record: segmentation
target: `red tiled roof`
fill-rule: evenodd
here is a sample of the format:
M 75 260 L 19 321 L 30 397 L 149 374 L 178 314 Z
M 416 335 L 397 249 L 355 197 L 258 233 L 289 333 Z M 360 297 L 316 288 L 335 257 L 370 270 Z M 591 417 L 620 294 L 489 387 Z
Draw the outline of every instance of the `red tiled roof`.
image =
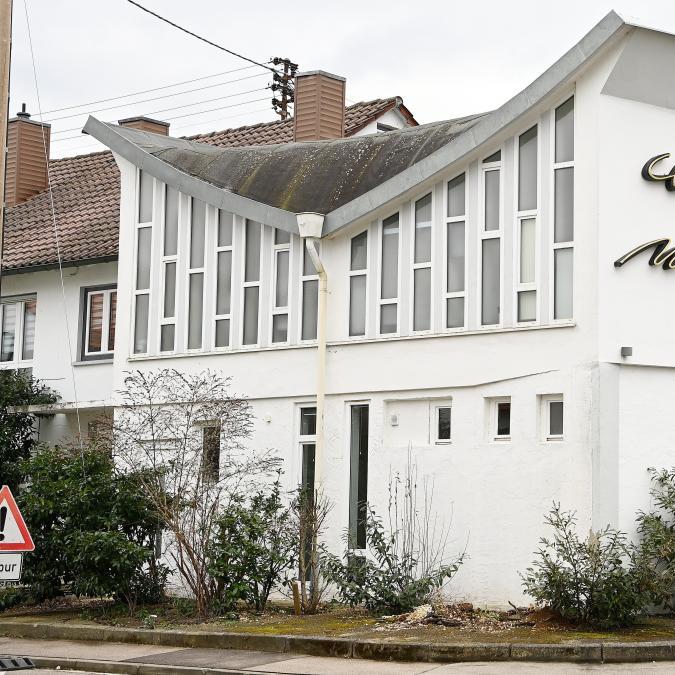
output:
M 120 182 L 118 169 L 111 152 L 104 151 L 90 154 L 51 160 L 50 171 L 61 258 L 62 262 L 92 262 L 116 258 L 118 250 Z M 58 259 L 49 192 L 45 191 L 20 204 L 6 210 L 3 269 L 7 271 L 56 265 Z M 192 136 L 191 140 L 218 146 L 231 146 L 261 145 L 291 142 L 293 138 L 293 120 L 270 122 Z M 345 122 L 345 136 L 351 136 L 390 109 L 397 107 L 412 126 L 418 124 L 404 106 L 400 98 L 393 97 L 354 104 L 346 109 Z

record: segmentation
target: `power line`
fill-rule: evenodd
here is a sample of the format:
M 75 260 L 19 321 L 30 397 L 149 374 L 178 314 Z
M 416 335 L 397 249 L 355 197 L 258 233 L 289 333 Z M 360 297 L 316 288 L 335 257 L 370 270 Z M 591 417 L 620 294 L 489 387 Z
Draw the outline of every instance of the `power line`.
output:
M 172 131 L 177 131 L 183 129 L 187 129 L 197 124 L 203 125 L 218 122 L 222 122 L 226 120 L 241 118 L 250 115 L 269 111 L 270 107 L 265 107 L 238 113 L 234 115 L 230 115 L 211 119 L 198 122 L 194 122 L 177 127 Z M 78 151 L 90 148 L 100 147 L 102 145 L 98 142 L 84 144 L 80 145 L 71 146 L 68 151 Z M 72 136 L 67 139 L 57 139 L 60 140 L 88 140 L 83 134 L 76 136 Z M 212 132 L 203 132 L 200 134 L 198 132 L 190 135 L 204 135 Z
M 103 103 L 153 92 L 177 86 L 205 80 L 224 75 L 251 69 L 256 66 L 251 65 L 210 75 L 179 82 L 158 87 L 134 92 L 117 96 L 65 107 L 61 108 L 44 111 L 44 114 L 50 114 Z M 236 82 L 246 78 L 241 78 L 234 80 L 230 80 L 226 82 Z M 250 77 L 257 77 L 263 75 L 260 73 Z M 212 87 L 219 85 L 207 85 Z
M 219 107 L 180 115 L 166 118 L 166 121 L 174 120 L 210 112 L 233 108 L 238 106 L 256 102 L 267 101 L 267 97 L 246 101 Z M 55 143 L 83 137 L 80 135 L 76 135 L 74 136 L 66 137 L 52 140 L 51 142 Z M 154 113 L 146 113 L 145 115 L 157 114 L 153 112 Z
M 87 110 L 74 114 L 57 118 L 53 118 L 45 121 L 50 122 L 73 118 L 121 108 L 129 107 L 162 99 L 189 93 L 227 84 L 237 82 L 242 80 L 234 80 L 227 82 L 208 86 L 184 91 L 169 95 L 149 98 L 144 100 L 133 101 L 118 105 L 96 110 Z M 194 102 L 180 107 L 187 107 L 190 105 L 199 105 L 199 104 L 236 96 L 242 93 L 250 93 L 254 91 L 261 91 L 269 87 L 262 87 L 250 91 L 231 94 L 203 101 Z M 79 130 L 80 126 L 76 127 L 58 130 L 51 133 L 58 134 Z M 166 110 L 171 110 L 175 108 L 170 108 Z M 249 78 L 240 78 L 243 79 L 251 79 Z M 252 77 L 259 77 L 257 75 Z
M 205 38 L 181 26 L 134 1 L 135 0 L 126 0 L 131 4 L 137 7 L 145 12 L 178 29 L 208 44 L 234 56 L 269 70 L 273 72 L 277 72 L 274 68 L 266 64 L 261 63 L 240 54 L 224 47 Z

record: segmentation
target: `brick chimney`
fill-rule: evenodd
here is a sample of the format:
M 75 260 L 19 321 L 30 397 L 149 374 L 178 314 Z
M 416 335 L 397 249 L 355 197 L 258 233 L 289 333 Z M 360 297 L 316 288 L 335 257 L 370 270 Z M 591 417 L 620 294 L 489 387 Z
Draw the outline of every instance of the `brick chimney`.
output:
M 294 136 L 294 141 L 310 141 L 340 138 L 344 137 L 345 109 L 345 90 L 346 82 L 345 78 L 322 71 L 312 71 L 297 74 L 295 81 Z
M 127 118 L 118 121 L 119 125 L 166 136 L 168 136 L 170 123 L 142 116 L 133 117 Z
M 48 176 L 47 171 L 49 158 L 50 138 L 50 125 L 31 120 L 24 103 L 21 111 L 13 118 L 8 121 L 8 135 L 5 192 L 5 200 L 8 207 L 14 206 L 47 189 L 48 185 Z M 47 152 L 45 157 L 45 146 Z

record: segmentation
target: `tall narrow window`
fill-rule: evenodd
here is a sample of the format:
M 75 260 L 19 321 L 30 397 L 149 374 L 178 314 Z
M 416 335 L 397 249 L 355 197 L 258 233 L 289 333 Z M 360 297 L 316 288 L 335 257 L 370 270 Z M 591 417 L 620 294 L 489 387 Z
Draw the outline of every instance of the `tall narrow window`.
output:
M 413 331 L 419 331 L 431 330 L 431 259 L 432 237 L 432 196 L 429 194 L 419 199 L 415 204 L 414 254 L 413 275 Z
M 0 354 L 0 361 L 7 362 L 15 361 L 15 346 L 17 331 L 17 303 L 6 303 L 2 305 L 2 324 Z
M 116 310 L 116 288 L 101 288 L 85 289 L 83 298 L 84 304 L 84 333 L 82 337 L 83 348 L 81 358 L 85 360 L 92 360 L 98 358 L 110 358 L 114 349 L 114 338 Z M 24 319 L 24 334 L 26 329 L 26 324 Z
M 244 282 L 244 304 L 243 345 L 254 345 L 258 343 L 259 305 L 260 279 L 260 264 L 262 229 L 261 224 L 247 219 L 245 234 L 245 259 Z
M 162 313 L 160 321 L 160 351 L 166 352 L 175 350 L 176 298 L 177 286 L 178 234 L 178 224 L 179 194 L 177 190 L 167 186 L 165 192 L 164 232 L 162 253 L 163 281 L 163 294 Z
M 300 481 L 301 489 L 307 494 L 311 496 L 314 494 L 315 486 L 315 459 L 316 437 L 316 406 L 304 406 L 300 408 L 300 425 L 299 436 L 301 460 L 301 472 Z
M 494 440 L 509 440 L 511 433 L 511 402 L 510 398 L 491 399 L 491 410 L 492 414 L 491 429 Z
M 518 149 L 518 209 L 516 227 L 517 247 L 515 281 L 517 322 L 532 322 L 537 320 L 537 246 L 538 184 L 538 128 L 536 125 L 519 136 Z
M 555 154 L 553 170 L 554 190 L 554 231 L 553 244 L 554 290 L 553 313 L 554 319 L 571 319 L 573 315 L 573 274 L 574 216 L 574 98 L 573 96 L 555 110 Z
M 501 319 L 501 172 L 500 164 L 502 152 L 498 151 L 484 160 L 482 170 L 483 212 L 483 224 L 481 236 L 481 321 L 482 325 L 495 325 L 500 323 Z
M 380 313 L 380 334 L 387 334 L 396 333 L 398 329 L 398 267 L 399 245 L 399 214 L 397 213 L 384 220 L 382 224 L 381 237 L 381 253 L 382 257 L 381 266 Z
M 368 233 L 365 231 L 351 239 L 350 247 L 350 295 L 349 318 L 349 336 L 364 336 L 366 331 L 367 271 L 368 245 Z
M 147 225 L 137 227 L 136 265 L 135 302 L 134 335 L 134 353 L 148 353 L 148 333 L 151 267 L 152 239 L 152 227 Z
M 529 211 L 537 208 L 537 178 L 538 174 L 537 153 L 538 131 L 536 125 L 519 136 L 519 176 L 518 211 Z
M 153 211 L 153 187 L 154 181 L 151 175 L 144 171 L 139 171 L 139 176 L 138 223 L 148 223 L 152 221 Z
M 215 323 L 215 339 L 214 343 L 216 348 L 228 347 L 230 343 L 231 308 L 232 272 L 233 248 L 233 213 L 221 210 L 218 213 L 218 229 L 216 255 L 216 300 Z
M 445 324 L 447 328 L 462 328 L 465 324 L 465 262 L 466 254 L 465 231 L 465 174 L 462 174 L 449 182 L 447 186 L 446 250 L 446 275 Z
M 368 447 L 369 405 L 360 405 L 350 406 L 350 423 L 351 427 L 350 442 L 350 482 L 349 505 L 349 547 L 355 549 L 366 549 L 366 528 L 368 489 Z
M 188 349 L 201 349 L 203 342 L 203 317 L 205 258 L 205 203 L 193 198 L 191 213 L 190 244 L 188 280 Z
M 290 248 L 291 238 L 290 233 L 275 228 L 274 235 L 274 300 L 272 312 L 272 343 L 283 343 L 288 341 L 289 292 Z
M 37 303 L 35 299 L 24 301 L 23 341 L 22 346 L 22 360 L 32 360 L 34 355 L 35 329 Z M 114 343 L 114 318 L 113 320 L 113 339 L 110 343 L 111 350 Z
M 315 340 L 317 336 L 318 302 L 318 276 L 310 255 L 303 240 L 302 245 L 303 249 L 303 266 L 301 282 L 302 298 L 302 315 L 301 340 Z

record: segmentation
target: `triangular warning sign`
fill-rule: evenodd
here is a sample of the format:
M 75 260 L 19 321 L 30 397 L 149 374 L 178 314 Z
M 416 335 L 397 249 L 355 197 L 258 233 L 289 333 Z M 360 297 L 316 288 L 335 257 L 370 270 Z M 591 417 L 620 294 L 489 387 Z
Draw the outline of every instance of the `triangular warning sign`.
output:
M 14 498 L 8 486 L 4 485 L 0 490 L 0 552 L 24 552 L 33 551 L 35 547 L 32 539 Z

